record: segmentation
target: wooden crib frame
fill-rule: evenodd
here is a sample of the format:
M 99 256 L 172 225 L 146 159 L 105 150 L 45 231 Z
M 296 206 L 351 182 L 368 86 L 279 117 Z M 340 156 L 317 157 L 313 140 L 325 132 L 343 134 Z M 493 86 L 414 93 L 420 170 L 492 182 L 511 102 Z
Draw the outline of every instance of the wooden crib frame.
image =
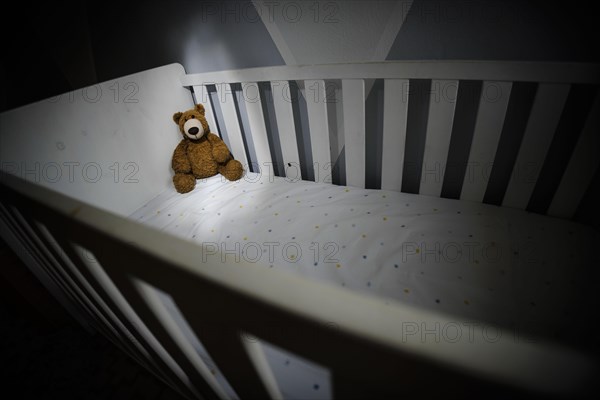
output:
M 213 258 L 200 265 L 197 260 L 197 246 L 8 173 L 0 172 L 0 225 L 2 237 L 78 319 L 98 331 L 187 398 L 223 398 L 227 396 L 158 299 L 145 283 L 169 293 L 240 398 L 282 398 L 281 393 L 255 336 L 320 364 L 331 371 L 334 398 L 363 398 L 367 395 L 490 393 L 490 390 L 569 395 L 588 390 L 597 371 L 597 361 L 567 348 L 533 338 L 502 335 L 491 340 L 485 326 L 395 302 L 386 303 L 351 291 L 277 271 L 266 272 L 261 266 L 243 261 L 222 263 Z M 341 104 L 343 115 L 344 135 L 347 185 L 365 186 L 365 94 L 371 78 L 384 79 L 383 142 L 381 188 L 402 190 L 403 153 L 409 103 L 403 99 L 403 89 L 414 79 L 428 79 L 457 88 L 462 80 L 483 80 L 482 89 L 496 84 L 509 91 L 514 81 L 539 83 L 515 166 L 532 162 L 542 165 L 551 143 L 558 118 L 548 121 L 547 109 L 560 111 L 567 100 L 570 84 L 599 85 L 599 66 L 576 64 L 490 62 L 450 62 L 420 61 L 261 68 L 179 76 L 183 87 L 194 87 L 195 99 L 205 105 L 210 126 L 218 125 L 213 102 L 203 92 L 214 87 L 219 95 L 241 82 L 243 90 L 259 90 L 258 82 L 270 82 L 273 89 L 281 82 L 298 81 L 325 92 L 328 80 L 341 80 Z M 571 218 L 598 168 L 600 98 L 597 93 L 574 150 L 542 213 Z M 232 95 L 219 104 L 232 153 L 245 165 L 258 160 L 260 166 L 273 162 L 260 98 L 245 105 L 251 132 L 245 132 Z M 480 102 L 468 162 L 493 163 L 509 99 L 499 102 Z M 452 101 L 430 102 L 423 162 L 446 165 L 455 109 Z M 327 102 L 307 102 L 312 158 L 324 176 L 331 168 Z M 289 167 L 300 164 L 292 106 L 279 90 L 271 90 L 284 163 Z M 535 180 L 508 182 L 501 205 L 526 208 L 536 185 Z M 470 327 L 455 340 L 433 340 L 418 330 L 441 326 Z M 459 199 L 483 202 L 487 181 L 465 179 Z M 441 196 L 443 180 L 426 180 L 427 169 L 423 169 L 419 194 Z M 248 159 L 246 136 L 251 135 L 257 160 Z

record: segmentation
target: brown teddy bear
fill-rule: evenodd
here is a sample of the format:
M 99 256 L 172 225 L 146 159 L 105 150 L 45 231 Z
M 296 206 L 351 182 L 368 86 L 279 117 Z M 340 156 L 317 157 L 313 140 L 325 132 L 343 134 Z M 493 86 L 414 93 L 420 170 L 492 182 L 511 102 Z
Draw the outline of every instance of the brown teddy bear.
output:
M 184 112 L 178 112 L 173 115 L 173 121 L 177 123 L 184 139 L 177 145 L 172 158 L 172 167 L 175 172 L 173 179 L 174 186 L 179 193 L 187 193 L 194 189 L 197 179 L 208 178 L 219 173 L 229 180 L 234 181 L 240 179 L 244 173 L 241 163 L 233 158 L 225 143 L 216 135 L 210 132 L 203 105 L 197 104 L 195 108 Z

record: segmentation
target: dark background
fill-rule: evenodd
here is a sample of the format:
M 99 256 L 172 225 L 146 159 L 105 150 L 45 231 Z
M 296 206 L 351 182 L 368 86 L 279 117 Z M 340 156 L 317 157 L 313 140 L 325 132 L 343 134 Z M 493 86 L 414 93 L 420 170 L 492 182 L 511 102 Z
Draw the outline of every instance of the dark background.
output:
M 261 20 L 254 21 L 253 8 L 248 0 L 223 2 L 183 0 L 162 1 L 80 2 L 76 3 L 44 2 L 37 4 L 20 1 L 1 13 L 0 111 L 12 108 L 117 77 L 174 62 L 182 63 L 188 73 L 285 64 Z M 573 2 L 473 0 L 415 0 L 411 9 L 388 55 L 388 59 L 474 59 L 599 62 L 596 15 L 592 8 Z M 236 20 L 235 16 L 203 15 L 202 8 L 227 3 L 229 7 L 248 10 L 247 17 Z M 455 9 L 461 10 L 461 16 L 452 14 Z M 448 12 L 435 14 L 440 8 Z

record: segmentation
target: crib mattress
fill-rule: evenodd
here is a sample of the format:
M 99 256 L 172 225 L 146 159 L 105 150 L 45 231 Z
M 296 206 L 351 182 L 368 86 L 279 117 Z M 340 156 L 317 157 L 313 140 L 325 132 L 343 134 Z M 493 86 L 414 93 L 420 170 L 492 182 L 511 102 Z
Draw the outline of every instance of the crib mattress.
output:
M 589 309 L 599 305 L 593 290 L 597 280 L 599 234 L 594 230 L 574 222 L 492 205 L 382 190 L 372 190 L 303 181 L 290 181 L 284 178 L 248 173 L 238 182 L 229 182 L 220 176 L 198 181 L 196 189 L 188 194 L 177 194 L 174 189 L 161 193 L 131 215 L 132 219 L 199 244 L 198 262 L 221 259 L 223 253 L 240 260 L 258 263 L 268 270 L 284 270 L 375 296 L 386 302 L 398 301 L 455 315 L 461 319 L 511 329 L 516 336 L 523 334 L 582 342 Z

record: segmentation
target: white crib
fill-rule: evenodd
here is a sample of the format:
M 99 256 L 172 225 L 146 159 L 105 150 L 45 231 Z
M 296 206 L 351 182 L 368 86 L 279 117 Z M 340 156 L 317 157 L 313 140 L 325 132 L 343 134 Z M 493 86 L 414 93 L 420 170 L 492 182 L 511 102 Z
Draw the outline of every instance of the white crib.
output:
M 172 189 L 170 157 L 180 137 L 170 115 L 203 103 L 211 129 L 221 135 L 248 172 L 281 175 L 288 183 L 303 179 L 414 194 L 458 199 L 467 210 L 485 203 L 547 215 L 534 217 L 553 224 L 572 217 L 598 169 L 600 99 L 597 88 L 600 76 L 597 65 L 548 63 L 460 61 L 405 62 L 271 67 L 186 75 L 181 65 L 174 64 L 134 74 L 0 114 L 0 225 L 2 237 L 76 319 L 104 336 L 187 398 L 290 398 L 266 356 L 264 342 L 318 365 L 329 378 L 328 388 L 314 386 L 315 397 L 363 398 L 367 395 L 501 393 L 576 395 L 591 389 L 598 372 L 597 352 L 584 353 L 570 334 L 568 341 L 530 334 L 508 334 L 509 327 L 477 324 L 465 317 L 417 304 L 385 299 L 230 257 L 199 260 L 198 245 L 134 221 L 129 216 L 159 194 Z M 379 139 L 367 122 L 366 98 L 379 89 Z M 187 333 L 160 293 L 169 294 L 191 328 Z M 219 369 L 217 373 L 197 352 L 189 332 L 196 336 Z M 563 222 L 591 240 L 592 245 L 600 243 L 597 232 L 573 222 Z M 304 126 L 295 96 L 305 100 Z M 589 315 L 597 304 L 582 304 L 580 314 Z M 599 265 L 597 256 L 584 260 L 590 270 Z M 379 148 L 369 148 L 369 140 L 380 140 Z M 592 288 L 598 277 L 591 272 L 588 281 Z M 411 129 L 421 131 L 420 139 L 411 136 Z

